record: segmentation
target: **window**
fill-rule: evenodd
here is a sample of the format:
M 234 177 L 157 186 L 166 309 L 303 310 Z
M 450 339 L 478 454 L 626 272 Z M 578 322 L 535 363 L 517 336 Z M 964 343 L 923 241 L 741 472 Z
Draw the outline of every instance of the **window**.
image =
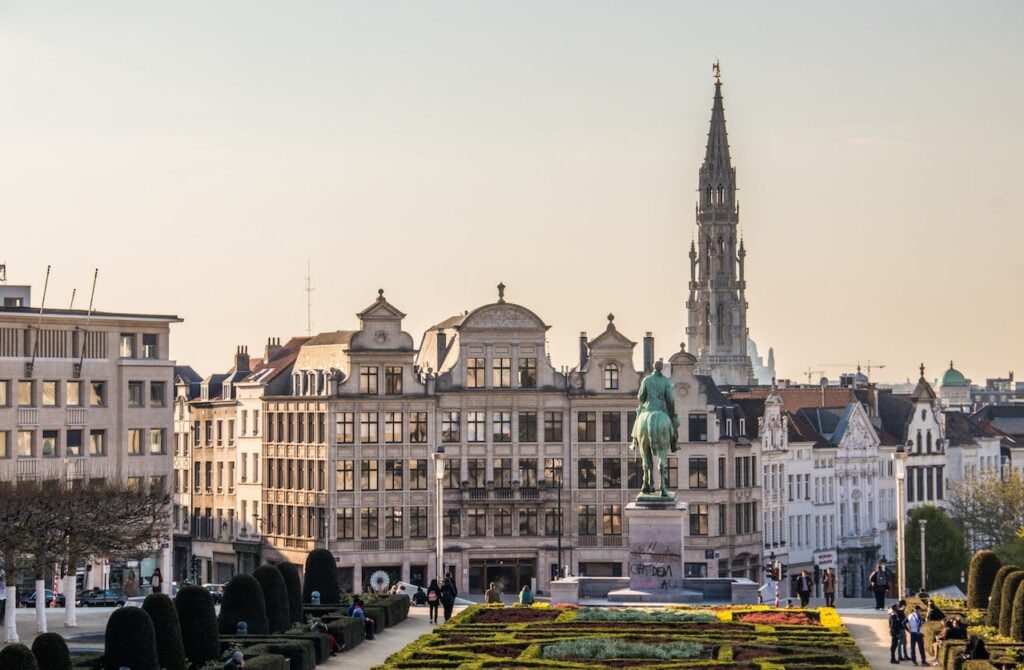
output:
M 363 443 L 378 443 L 378 412 L 360 412 L 360 441 Z
M 141 444 L 143 438 L 141 429 L 129 429 L 128 434 L 128 455 L 142 455 L 142 448 Z
M 628 411 L 626 414 L 627 420 L 626 433 L 628 442 L 631 439 L 636 418 L 636 411 Z
M 414 538 L 426 538 L 428 534 L 427 508 L 424 506 L 414 506 L 409 508 L 409 537 Z
M 336 491 L 354 491 L 354 460 L 337 460 L 336 467 Z
M 402 538 L 404 535 L 403 512 L 403 508 L 399 507 L 387 507 L 385 514 L 385 534 L 387 538 Z
M 481 537 L 486 536 L 486 511 L 482 508 L 469 508 L 466 510 L 467 524 L 467 534 L 471 537 Z
M 562 520 L 562 515 L 559 509 L 547 509 L 545 512 L 545 536 L 556 536 L 561 534 Z
M 427 412 L 410 412 L 409 421 L 409 442 L 416 444 L 426 443 L 428 434 L 427 421 Z
M 603 386 L 605 390 L 619 390 L 619 368 L 617 364 L 611 363 L 605 366 L 603 372 Z
M 482 458 L 471 458 L 467 460 L 467 470 L 469 486 L 472 488 L 484 488 L 486 479 L 486 459 Z
M 486 381 L 486 362 L 484 358 L 467 358 L 466 376 L 466 386 L 469 388 L 484 388 Z
M 90 385 L 90 406 L 97 407 L 101 407 L 106 406 L 106 383 L 103 381 L 93 381 Z
M 140 381 L 128 381 L 128 406 L 134 408 L 138 408 L 143 406 L 143 399 L 144 383 Z
M 446 464 L 444 471 L 444 488 L 449 489 L 456 489 L 460 488 L 461 468 L 461 463 L 458 461 L 453 461 Z
M 688 420 L 689 434 L 689 441 L 694 442 L 705 442 L 708 440 L 707 429 L 707 414 L 703 413 L 691 413 Z
M 708 536 L 708 505 L 703 503 L 690 504 L 689 515 L 689 524 L 690 528 L 689 532 L 691 536 Z
M 580 442 L 592 442 L 596 441 L 596 412 L 586 411 L 577 413 L 577 440 Z
M 704 489 L 708 488 L 708 459 L 705 457 L 691 457 L 689 460 L 689 489 Z
M 354 421 L 354 412 L 343 412 L 338 414 L 336 425 L 336 442 L 342 444 L 350 444 L 355 442 L 354 434 L 355 430 Z
M 581 489 L 587 489 L 596 488 L 596 467 L 594 458 L 581 458 L 577 461 L 578 467 L 578 473 L 577 486 Z
M 409 459 L 409 490 L 426 490 L 427 486 L 427 459 Z
M 458 509 L 449 509 L 444 511 L 443 520 L 443 533 L 445 537 L 457 537 L 461 535 L 460 512 Z
M 616 489 L 621 488 L 621 459 L 613 457 L 607 457 L 602 459 L 602 482 L 603 488 L 610 489 Z
M 375 539 L 379 538 L 379 513 L 377 508 L 367 507 L 361 508 L 360 531 L 360 537 L 363 539 Z
M 535 488 L 537 485 L 537 458 L 519 458 L 519 472 L 518 476 L 521 488 Z
M 726 457 L 718 457 L 718 489 L 726 489 Z
M 136 338 L 134 334 L 130 334 L 122 333 L 120 336 L 120 358 L 135 358 L 136 354 Z
M 364 491 L 377 491 L 379 488 L 378 474 L 379 476 L 379 460 L 375 459 L 366 459 L 361 461 L 360 474 L 360 489 Z
M 461 441 L 460 432 L 460 412 L 456 411 L 446 411 L 442 413 L 442 442 L 449 443 Z
M 617 442 L 621 441 L 621 412 L 602 412 L 602 438 L 604 442 Z
M 390 443 L 399 443 L 403 441 L 403 412 L 385 412 L 385 442 Z
M 10 402 L 9 395 L 9 380 L 0 380 L 0 407 L 8 407 Z
M 492 413 L 492 422 L 493 438 L 494 442 L 510 442 L 512 438 L 512 413 L 508 411 L 496 411 Z
M 537 510 L 533 509 L 519 511 L 519 536 L 536 536 L 538 533 L 538 515 Z
M 385 394 L 390 395 L 400 395 L 403 391 L 403 368 L 400 366 L 387 366 L 385 369 Z
M 668 487 L 673 490 L 678 489 L 678 459 L 672 457 L 666 458 L 666 464 L 665 468 L 667 473 L 668 481 Z
M 18 382 L 18 407 L 29 407 L 34 405 L 34 382 L 30 380 L 23 380 Z
M 544 478 L 550 486 L 558 487 L 562 486 L 563 478 L 563 458 L 544 458 Z
M 347 540 L 354 539 L 354 510 L 351 508 L 342 508 L 337 510 L 337 519 L 336 523 L 337 539 L 342 540 Z
M 603 534 L 607 536 L 617 536 L 622 534 L 622 516 L 621 505 L 614 504 L 603 506 L 602 521 L 602 526 Z
M 511 358 L 502 357 L 492 359 L 492 386 L 495 388 L 507 388 L 511 387 Z
M 34 457 L 34 432 L 29 430 L 20 430 L 17 434 L 17 438 L 18 458 L 30 458 Z
M 59 431 L 55 430 L 42 430 L 41 455 L 44 458 L 53 458 L 58 456 L 59 444 Z
M 532 357 L 527 357 L 518 359 L 518 364 L 519 386 L 522 388 L 536 388 L 537 384 L 537 359 Z
M 0 458 L 10 458 L 11 456 L 9 440 L 9 432 L 5 431 L 0 431 Z
M 364 366 L 360 368 L 359 385 L 359 393 L 363 394 L 378 395 L 378 388 L 379 370 L 377 366 Z
M 563 430 L 562 432 L 563 418 L 562 413 L 558 411 L 547 411 L 544 415 L 544 441 L 548 443 L 563 441 Z
M 637 489 L 641 488 L 642 482 L 642 474 L 640 460 L 637 458 L 629 458 L 627 461 L 627 489 Z
M 472 411 L 467 413 L 467 437 L 469 442 L 486 442 L 486 413 L 482 411 Z
M 518 412 L 518 438 L 519 442 L 537 442 L 537 412 Z
M 150 384 L 150 392 L 149 403 L 150 407 L 166 407 L 166 387 L 165 382 L 159 381 L 152 381 Z
M 42 386 L 42 406 L 47 407 L 54 407 L 59 404 L 58 397 L 58 381 L 43 381 Z
M 216 446 L 222 446 L 223 444 L 224 433 L 223 426 L 223 420 L 218 419 L 216 422 Z M 302 441 L 301 433 L 297 441 Z M 300 422 L 300 434 L 301 432 L 301 420 Z
M 166 453 L 165 448 L 165 429 L 150 429 L 149 433 L 150 435 L 150 454 L 162 454 Z
M 83 455 L 82 451 L 83 441 L 83 431 L 79 429 L 69 429 L 66 433 L 66 439 L 65 452 L 67 457 L 79 457 Z M 7 435 L 4 433 L 0 433 L 0 436 Z M 0 455 L 2 455 L 2 450 L 0 450 Z
M 158 359 L 158 336 L 155 334 L 143 334 L 142 338 L 143 348 L 143 357 L 147 359 Z
M 512 511 L 509 509 L 498 509 L 494 511 L 494 536 L 512 536 Z
M 578 535 L 583 536 L 590 536 L 597 535 L 597 514 L 595 505 L 580 505 L 577 507 L 578 517 Z
M 507 458 L 496 458 L 493 462 L 493 482 L 495 487 L 500 488 L 510 488 L 512 484 L 511 459 Z
M 106 431 L 101 429 L 100 430 L 94 429 L 90 431 L 90 456 L 105 456 L 107 452 L 106 447 Z

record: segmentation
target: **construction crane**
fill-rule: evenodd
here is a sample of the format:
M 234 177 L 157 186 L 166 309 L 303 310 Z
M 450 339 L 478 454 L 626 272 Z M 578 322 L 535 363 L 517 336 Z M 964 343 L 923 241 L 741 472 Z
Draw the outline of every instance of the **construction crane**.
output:
M 822 367 L 840 367 L 848 370 L 855 367 L 858 372 L 862 369 L 862 365 L 859 360 L 856 364 L 852 363 L 845 363 L 839 364 L 835 363 L 823 364 L 816 364 Z M 869 358 L 863 366 L 866 370 L 868 379 L 870 380 L 873 369 L 882 369 L 886 367 L 886 364 L 878 363 L 873 363 Z
M 812 379 L 814 375 L 822 376 L 826 373 L 821 370 L 813 370 L 809 367 L 804 373 L 806 376 L 808 385 L 814 383 Z

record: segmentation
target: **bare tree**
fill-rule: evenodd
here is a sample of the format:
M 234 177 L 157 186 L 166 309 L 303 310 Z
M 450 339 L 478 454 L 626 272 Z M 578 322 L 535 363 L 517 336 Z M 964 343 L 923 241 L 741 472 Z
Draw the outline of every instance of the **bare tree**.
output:
M 1015 470 L 1002 477 L 997 473 L 985 473 L 952 483 L 946 497 L 949 515 L 964 533 L 972 550 L 1003 545 L 1015 541 L 1019 530 L 1024 526 L 1024 479 Z
M 4 638 L 7 643 L 13 643 L 19 640 L 16 622 L 17 608 L 17 572 L 32 567 L 33 558 L 24 551 L 31 534 L 35 529 L 35 514 L 39 497 L 39 487 L 31 484 L 8 482 L 0 482 L 0 553 L 3 557 L 5 572 L 6 596 L 10 604 L 5 619 L 5 629 Z

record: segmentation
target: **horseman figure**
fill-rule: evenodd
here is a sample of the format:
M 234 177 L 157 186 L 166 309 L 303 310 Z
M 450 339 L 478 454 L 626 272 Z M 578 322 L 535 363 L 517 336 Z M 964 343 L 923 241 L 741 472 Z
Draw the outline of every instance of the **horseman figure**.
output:
M 641 492 L 637 497 L 638 501 L 675 500 L 675 493 L 668 490 L 668 472 L 666 466 L 667 454 L 678 450 L 678 429 L 680 422 L 675 412 L 673 390 L 673 385 L 662 373 L 663 363 L 660 359 L 655 365 L 654 372 L 642 380 L 638 396 L 639 404 L 637 410 L 630 449 L 639 449 L 642 461 L 643 477 Z

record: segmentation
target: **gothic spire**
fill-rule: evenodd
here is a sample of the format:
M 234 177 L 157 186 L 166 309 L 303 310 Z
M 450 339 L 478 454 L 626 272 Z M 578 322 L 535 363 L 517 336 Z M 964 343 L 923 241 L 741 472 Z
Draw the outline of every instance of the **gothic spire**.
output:
M 724 112 L 724 108 L 721 87 L 720 71 L 716 61 L 715 66 L 715 92 L 705 157 L 703 168 L 707 170 L 722 171 L 731 169 L 731 164 Z

